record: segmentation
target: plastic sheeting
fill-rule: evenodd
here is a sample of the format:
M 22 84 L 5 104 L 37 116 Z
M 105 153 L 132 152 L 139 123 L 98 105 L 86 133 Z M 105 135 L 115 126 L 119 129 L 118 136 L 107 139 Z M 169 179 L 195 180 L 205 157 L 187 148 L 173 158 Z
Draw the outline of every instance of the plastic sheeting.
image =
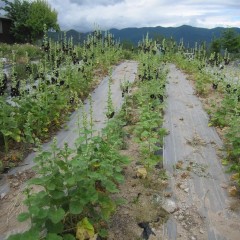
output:
M 172 199 L 181 206 L 182 202 L 179 202 L 179 197 L 176 193 L 177 180 L 174 175 L 177 171 L 175 167 L 178 161 L 182 161 L 186 166 L 190 161 L 193 166 L 204 166 L 204 171 L 202 168 L 202 174 L 196 171 L 190 171 L 190 177 L 186 179 L 186 186 L 187 190 L 186 197 L 186 204 L 196 206 L 199 214 L 204 220 L 206 227 L 207 235 L 207 239 L 212 240 L 235 239 L 234 236 L 240 237 L 240 228 L 238 224 L 238 229 L 232 227 L 230 224 L 240 220 L 239 216 L 234 216 L 228 210 L 230 197 L 228 195 L 226 190 L 222 186 L 227 184 L 228 178 L 222 165 L 221 160 L 218 156 L 218 150 L 223 144 L 214 128 L 208 126 L 208 117 L 204 110 L 198 98 L 194 95 L 194 91 L 190 83 L 186 80 L 186 76 L 179 70 L 174 65 L 170 64 L 169 69 L 167 89 L 168 94 L 164 125 L 169 131 L 169 135 L 165 136 L 163 154 L 164 162 L 163 164 L 170 177 L 170 190 L 173 192 Z M 176 219 L 171 217 L 164 227 L 163 239 L 178 239 L 178 228 L 179 224 Z M 229 234 L 230 230 L 233 234 Z

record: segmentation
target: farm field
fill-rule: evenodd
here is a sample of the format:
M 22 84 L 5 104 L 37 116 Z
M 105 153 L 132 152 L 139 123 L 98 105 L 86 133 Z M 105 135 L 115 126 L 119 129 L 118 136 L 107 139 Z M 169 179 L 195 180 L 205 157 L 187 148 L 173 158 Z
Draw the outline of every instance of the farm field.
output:
M 54 43 L 45 38 L 42 48 L 43 56 L 33 63 L 27 53 L 21 63 L 17 62 L 14 54 L 6 81 L 3 66 L 0 66 L 1 80 L 0 138 L 1 144 L 1 178 L 0 182 L 1 204 L 0 239 L 13 239 L 130 239 L 238 239 L 240 231 L 240 205 L 239 201 L 240 167 L 239 163 L 240 151 L 240 77 L 238 68 L 226 65 L 220 70 L 216 63 L 208 64 L 202 48 L 195 49 L 195 58 L 190 60 L 185 57 L 181 46 L 161 44 L 166 49 L 165 54 L 156 51 L 156 43 L 146 37 L 135 52 L 122 49 L 121 45 L 111 34 L 95 31 L 82 46 L 75 46 L 65 39 L 62 43 Z M 29 185 L 25 184 L 30 178 Z

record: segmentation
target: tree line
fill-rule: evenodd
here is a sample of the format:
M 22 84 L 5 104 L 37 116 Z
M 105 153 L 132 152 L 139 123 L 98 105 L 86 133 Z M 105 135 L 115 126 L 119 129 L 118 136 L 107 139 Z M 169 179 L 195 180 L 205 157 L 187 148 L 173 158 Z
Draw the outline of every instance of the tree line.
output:
M 58 14 L 56 10 L 51 8 L 51 7 L 46 0 L 2 0 L 5 4 L 5 6 L 0 8 L 6 12 L 6 16 L 12 20 L 11 32 L 16 42 L 23 43 L 33 43 L 37 40 L 42 38 L 45 30 L 49 31 L 50 30 L 59 31 L 60 29 L 58 24 L 57 19 Z M 224 30 L 219 38 L 213 37 L 213 38 L 210 44 L 210 52 L 219 53 L 226 49 L 230 53 L 240 53 L 240 34 L 232 28 L 227 28 L 229 29 Z M 130 41 L 123 41 L 124 47 L 128 49 L 132 49 L 134 44 Z M 159 36 L 155 36 L 157 39 Z
M 56 10 L 52 9 L 46 0 L 36 0 L 32 1 L 26 0 L 16 0 L 12 1 L 6 0 L 2 0 L 6 5 L 0 8 L 6 12 L 6 16 L 12 20 L 12 25 L 10 30 L 16 42 L 23 43 L 34 43 L 37 39 L 41 39 L 44 33 L 44 29 L 49 30 L 53 30 L 57 31 L 61 29 L 60 28 L 57 22 L 57 14 Z
M 214 37 L 211 43 L 210 48 L 210 50 L 211 52 L 220 53 L 222 49 L 223 50 L 227 49 L 228 52 L 233 53 L 240 53 L 240 34 L 235 31 L 234 28 L 229 28 L 225 30 L 224 30 L 219 38 L 216 38 Z

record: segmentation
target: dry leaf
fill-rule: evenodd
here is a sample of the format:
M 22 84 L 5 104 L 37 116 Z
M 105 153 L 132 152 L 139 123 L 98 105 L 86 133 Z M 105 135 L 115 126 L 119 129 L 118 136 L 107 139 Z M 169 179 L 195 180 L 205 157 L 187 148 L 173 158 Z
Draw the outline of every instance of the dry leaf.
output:
M 238 191 L 237 190 L 236 186 L 233 186 L 229 188 L 228 191 L 229 195 L 233 197 L 235 197 L 236 196 Z
M 95 238 L 94 228 L 90 222 L 89 222 L 87 217 L 86 217 L 83 219 L 79 222 L 78 221 L 76 232 L 76 239 L 81 240 L 89 240 L 89 239 L 93 240 L 95 239 L 94 236 Z
M 182 169 L 183 164 L 183 160 L 182 162 L 181 160 L 177 162 L 176 165 L 176 169 Z
M 237 180 L 240 178 L 240 174 L 238 173 L 233 174 L 231 175 L 231 179 L 232 181 Z
M 189 173 L 188 172 L 184 172 L 181 174 L 181 178 L 186 179 L 189 175 Z
M 147 176 L 147 170 L 143 167 L 141 167 L 137 169 L 137 174 L 136 174 L 138 178 L 140 178 L 145 179 Z

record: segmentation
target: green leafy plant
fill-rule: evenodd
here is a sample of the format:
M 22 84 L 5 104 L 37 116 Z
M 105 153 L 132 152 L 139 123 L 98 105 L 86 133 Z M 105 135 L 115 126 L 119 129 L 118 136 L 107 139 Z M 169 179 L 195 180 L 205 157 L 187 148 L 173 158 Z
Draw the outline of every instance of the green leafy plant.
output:
M 26 198 L 25 203 L 28 207 L 28 211 L 20 214 L 18 218 L 20 221 L 31 220 L 31 229 L 27 232 L 10 237 L 9 240 L 23 238 L 27 238 L 31 234 L 37 238 L 48 239 L 56 238 L 63 239 L 75 239 L 74 236 L 81 233 L 78 232 L 82 222 L 87 220 L 90 226 L 101 236 L 105 236 L 106 232 L 107 221 L 119 202 L 112 199 L 112 194 L 118 192 L 118 184 L 123 182 L 122 168 L 129 160 L 118 153 L 119 132 L 114 128 L 120 124 L 112 120 L 103 132 L 103 136 L 93 136 L 90 134 L 92 127 L 88 125 L 86 117 L 83 120 L 81 135 L 76 142 L 76 148 L 70 149 L 66 143 L 62 149 L 56 147 L 56 141 L 54 141 L 51 150 L 43 152 L 40 148 L 38 155 L 35 159 L 38 177 L 29 181 L 30 187 L 38 184 L 40 191 L 31 191 L 29 187 L 26 191 Z
M 119 61 L 122 57 L 122 50 L 120 45 L 109 32 L 104 35 L 100 30 L 96 30 L 93 34 L 89 34 L 87 41 L 82 44 L 74 45 L 71 38 L 67 39 L 65 34 L 63 39 L 56 42 L 51 41 L 45 33 L 42 48 L 28 44 L 22 45 L 16 44 L 10 47 L 6 44 L 0 44 L 1 57 L 9 57 L 9 60 L 12 64 L 10 79 L 11 88 L 19 85 L 19 96 L 11 98 L 12 105 L 6 103 L 8 98 L 7 94 L 1 97 L 1 135 L 0 137 L 5 144 L 5 150 L 8 151 L 9 143 L 17 141 L 27 145 L 34 144 L 37 138 L 43 140 L 49 138 L 49 135 L 58 129 L 65 120 L 69 113 L 79 107 L 79 103 L 86 98 L 91 90 L 95 87 L 102 75 L 98 73 L 107 74 L 106 69 L 110 69 L 110 65 Z M 1 77 L 3 78 L 2 62 L 0 68 Z M 32 63 L 36 56 L 39 61 Z
M 9 150 L 9 141 L 11 140 L 15 140 L 16 142 L 20 142 L 21 140 L 21 133 L 20 128 L 18 124 L 19 120 L 18 120 L 21 116 L 20 117 L 18 109 L 17 107 L 13 108 L 12 106 L 7 103 L 5 97 L 1 96 L 0 97 L 0 106 L 1 104 L 0 113 L 0 133 L 2 136 L 4 140 L 4 145 L 6 154 Z
M 155 55 L 154 47 L 155 45 L 147 36 L 142 45 L 142 51 L 139 55 L 140 60 L 139 75 L 140 80 L 138 83 L 138 90 L 135 94 L 135 99 L 138 111 L 138 120 L 135 126 L 134 131 L 136 137 L 136 141 L 139 143 L 142 160 L 142 164 L 149 169 L 156 165 L 158 162 L 162 160 L 160 156 L 155 155 L 155 152 L 162 146 L 163 142 L 163 137 L 166 133 L 166 129 L 162 128 L 163 118 L 163 114 L 165 91 L 166 72 L 158 66 L 161 56 Z

